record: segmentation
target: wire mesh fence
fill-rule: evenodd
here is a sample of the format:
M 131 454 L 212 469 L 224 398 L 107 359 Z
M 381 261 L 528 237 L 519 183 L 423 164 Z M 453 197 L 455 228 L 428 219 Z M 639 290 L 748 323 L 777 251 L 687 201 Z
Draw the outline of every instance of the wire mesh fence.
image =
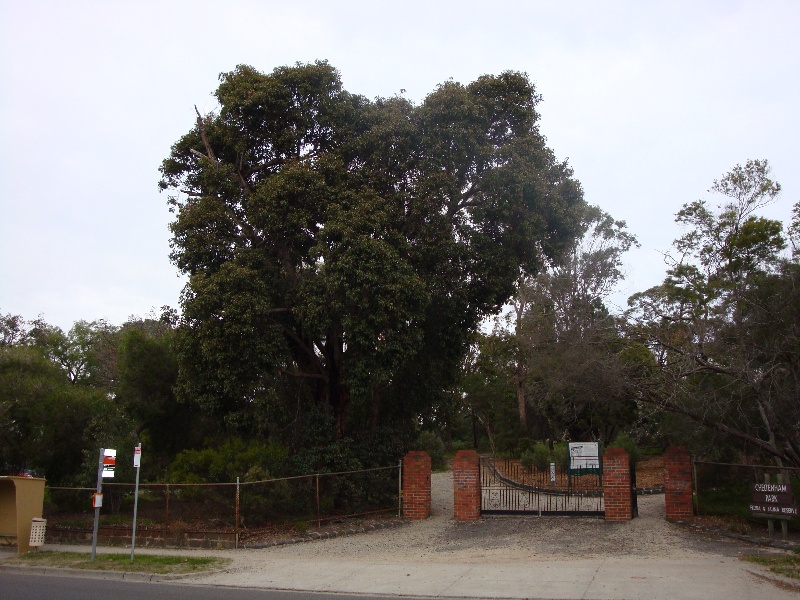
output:
M 700 461 L 694 461 L 696 513 L 700 515 L 723 516 L 737 516 L 745 518 L 753 518 L 753 513 L 750 509 L 753 497 L 754 484 L 770 483 L 775 484 L 790 484 L 795 505 L 800 505 L 800 469 L 758 464 L 740 464 Z M 800 527 L 800 520 L 796 517 L 789 522 L 794 527 Z
M 304 523 L 318 526 L 330 520 L 374 514 L 398 512 L 400 499 L 399 483 L 400 465 L 389 467 L 334 473 L 324 473 L 259 481 L 186 484 L 147 483 L 139 485 L 138 526 L 169 530 L 184 529 L 199 531 L 238 533 L 281 524 Z M 82 487 L 46 487 L 44 513 L 50 527 L 91 528 L 94 514 L 90 503 L 94 488 Z M 104 482 L 100 526 L 132 527 L 134 488 L 132 483 Z

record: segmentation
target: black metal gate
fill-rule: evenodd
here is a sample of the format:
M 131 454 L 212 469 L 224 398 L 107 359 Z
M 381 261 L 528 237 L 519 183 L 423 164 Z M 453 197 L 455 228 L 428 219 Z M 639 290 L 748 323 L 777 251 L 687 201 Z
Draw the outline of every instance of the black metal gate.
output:
M 524 467 L 516 460 L 481 457 L 480 465 L 481 487 L 481 514 L 515 514 L 605 516 L 602 483 L 598 474 L 580 475 L 570 475 L 566 469 L 555 468 L 543 471 L 532 467 Z

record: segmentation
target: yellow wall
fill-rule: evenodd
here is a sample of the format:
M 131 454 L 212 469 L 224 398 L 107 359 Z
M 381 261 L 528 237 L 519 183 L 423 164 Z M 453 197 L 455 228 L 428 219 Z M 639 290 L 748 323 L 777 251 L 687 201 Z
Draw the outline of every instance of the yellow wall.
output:
M 23 554 L 30 549 L 29 543 L 32 518 L 42 518 L 45 479 L 24 477 L 0 477 L 0 534 L 16 535 L 17 539 L 18 553 Z

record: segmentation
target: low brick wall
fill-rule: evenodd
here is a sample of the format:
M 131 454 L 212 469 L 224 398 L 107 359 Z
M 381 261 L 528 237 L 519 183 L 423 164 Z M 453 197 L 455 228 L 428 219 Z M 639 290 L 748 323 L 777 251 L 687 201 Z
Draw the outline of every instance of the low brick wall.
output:
M 632 495 L 630 459 L 628 453 L 622 448 L 612 448 L 606 450 L 603 456 L 603 485 L 605 516 L 605 521 L 627 521 L 632 519 Z
M 231 532 L 187 531 L 170 531 L 166 529 L 137 529 L 136 536 L 136 547 L 232 549 L 236 547 L 236 534 Z M 46 530 L 45 542 L 52 544 L 85 544 L 90 545 L 92 541 L 92 529 L 64 528 L 49 525 Z M 111 546 L 130 547 L 131 541 L 131 529 L 127 527 L 98 527 L 98 546 Z
M 431 513 L 431 459 L 426 451 L 411 451 L 403 458 L 402 488 L 403 502 L 403 516 L 415 520 L 427 519 Z
M 459 450 L 453 460 L 454 504 L 454 517 L 456 521 L 474 521 L 480 519 L 481 493 L 479 456 L 475 450 Z
M 669 447 L 664 454 L 666 519 L 672 521 L 688 519 L 694 516 L 692 473 L 691 455 L 687 447 Z

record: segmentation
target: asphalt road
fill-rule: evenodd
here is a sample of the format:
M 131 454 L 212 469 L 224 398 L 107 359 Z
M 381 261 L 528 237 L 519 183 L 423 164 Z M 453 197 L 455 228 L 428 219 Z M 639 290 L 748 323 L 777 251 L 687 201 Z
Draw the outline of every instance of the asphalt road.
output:
M 7 600 L 143 600 L 151 599 L 164 600 L 284 600 L 386 600 L 386 596 L 346 595 L 305 592 L 250 589 L 191 585 L 176 583 L 144 582 L 74 577 L 67 577 L 0 572 L 0 599 Z M 405 596 L 403 600 L 412 600 Z

